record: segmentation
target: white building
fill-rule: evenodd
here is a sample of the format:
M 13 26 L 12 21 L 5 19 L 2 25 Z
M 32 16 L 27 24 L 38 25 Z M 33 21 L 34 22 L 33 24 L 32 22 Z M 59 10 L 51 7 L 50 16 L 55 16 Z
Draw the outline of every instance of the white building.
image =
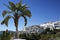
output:
M 53 30 L 55 28 L 56 29 L 60 29 L 60 21 L 56 21 L 54 22 L 50 22 L 42 24 L 40 24 L 40 28 L 41 27 L 45 28 L 43 29 L 50 28 L 50 30 Z
M 56 21 L 55 23 L 54 21 L 54 26 L 56 29 L 60 29 L 60 21 Z
M 34 25 L 25 29 L 27 30 L 25 31 L 30 32 L 41 32 L 45 30 L 43 29 L 50 28 L 50 30 L 59 29 L 60 29 L 60 21 L 56 21 L 54 22 L 49 22 L 42 24 L 38 25 Z
M 26 31 L 29 33 L 35 33 L 39 32 L 40 33 L 44 31 L 44 29 L 38 25 L 33 25 L 35 26 L 32 26 L 28 28 L 26 28 Z

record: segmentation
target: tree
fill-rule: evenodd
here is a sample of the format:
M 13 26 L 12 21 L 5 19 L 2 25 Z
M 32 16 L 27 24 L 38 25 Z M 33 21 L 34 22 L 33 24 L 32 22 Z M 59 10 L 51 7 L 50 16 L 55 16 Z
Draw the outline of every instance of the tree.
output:
M 15 24 L 16 30 L 16 38 L 19 38 L 18 31 L 18 22 L 20 17 L 23 17 L 24 19 L 25 25 L 23 26 L 26 26 L 27 22 L 27 18 L 25 17 L 29 17 L 30 18 L 31 17 L 31 13 L 29 9 L 27 8 L 29 8 L 26 4 L 22 4 L 22 0 L 18 3 L 17 4 L 13 4 L 15 3 L 9 1 L 9 6 L 5 4 L 4 5 L 8 7 L 9 10 L 8 11 L 6 10 L 3 11 L 2 16 L 5 17 L 6 15 L 6 18 L 0 23 L 2 24 L 6 24 L 4 25 L 8 26 L 8 22 L 10 18 L 13 18 Z M 8 14 L 8 15 L 7 16 L 7 14 Z M 11 15 L 10 16 L 10 14 L 11 14 Z M 12 17 L 12 15 L 13 15 L 13 16 Z

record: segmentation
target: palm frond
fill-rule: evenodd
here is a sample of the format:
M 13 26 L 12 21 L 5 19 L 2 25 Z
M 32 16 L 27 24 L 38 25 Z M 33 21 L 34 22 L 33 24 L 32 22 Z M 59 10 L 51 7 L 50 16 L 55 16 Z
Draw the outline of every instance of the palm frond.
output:
M 11 17 L 12 16 L 8 16 L 1 22 L 2 26 L 4 23 L 7 27 L 8 26 L 8 22 Z
M 4 10 L 2 13 L 3 18 L 6 14 L 12 13 L 12 12 Z
M 15 5 L 17 6 L 15 7 L 20 8 L 22 4 L 22 0 L 20 2 Z
M 28 4 L 25 4 L 21 7 L 26 8 L 30 8 L 26 5 Z
M 9 2 L 9 4 L 12 9 L 12 11 L 15 11 L 16 9 L 16 7 L 14 3 L 13 2 Z
M 12 8 L 9 6 L 3 3 L 3 5 L 7 7 L 7 8 L 11 10 Z
M 2 5 L 4 5 L 9 9 L 12 11 L 14 11 L 14 7 L 13 9 L 12 7 L 5 4 Z
M 21 15 L 28 16 L 30 18 L 32 16 L 30 11 L 28 10 L 23 11 L 25 12 L 22 11 L 19 15 L 20 18 Z
M 24 13 L 24 15 L 29 17 L 30 18 L 32 16 L 30 10 L 26 10 Z
M 27 20 L 26 16 L 22 15 L 23 19 L 24 17 L 24 23 L 25 21 L 24 26 L 28 25 L 27 24 Z
M 26 5 L 28 4 L 24 4 L 22 7 L 22 11 L 24 11 L 28 8 L 30 8 Z

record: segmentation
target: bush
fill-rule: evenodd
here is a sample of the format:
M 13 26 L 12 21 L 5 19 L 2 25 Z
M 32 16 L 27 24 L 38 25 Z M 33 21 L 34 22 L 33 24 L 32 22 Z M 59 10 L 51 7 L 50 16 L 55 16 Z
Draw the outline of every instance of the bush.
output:
M 38 34 L 30 33 L 32 34 L 27 34 L 23 33 L 25 34 L 20 34 L 19 37 L 23 39 L 32 40 L 39 40 L 40 39 L 40 35 Z
M 20 33 L 19 38 L 26 39 L 26 34 L 24 33 L 25 34 L 21 34 Z
M 3 31 L 3 34 L 1 36 L 1 40 L 10 40 L 12 36 L 9 32 L 5 31 Z
M 54 31 L 52 31 L 48 33 L 45 32 L 43 33 L 38 34 L 40 33 L 36 33 L 24 34 L 26 33 L 20 34 L 20 38 L 22 38 L 28 40 L 54 40 L 59 38 L 60 40 L 60 32 L 55 33 L 57 32 Z

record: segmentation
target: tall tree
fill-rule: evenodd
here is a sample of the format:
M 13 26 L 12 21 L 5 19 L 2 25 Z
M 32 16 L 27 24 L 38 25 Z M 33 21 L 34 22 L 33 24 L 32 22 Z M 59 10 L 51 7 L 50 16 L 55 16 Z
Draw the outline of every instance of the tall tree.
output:
M 2 14 L 3 17 L 7 17 L 0 23 L 2 24 L 6 24 L 4 25 L 8 26 L 8 22 L 10 18 L 13 18 L 14 19 L 14 23 L 16 28 L 16 38 L 19 38 L 18 31 L 18 22 L 20 17 L 23 17 L 24 19 L 25 25 L 23 26 L 26 26 L 27 22 L 27 18 L 25 17 L 29 17 L 30 18 L 31 17 L 31 13 L 29 9 L 27 8 L 29 8 L 26 4 L 22 4 L 22 0 L 18 3 L 17 4 L 13 4 L 15 3 L 9 1 L 9 6 L 5 4 L 3 4 L 7 7 L 8 7 L 9 10 L 8 11 L 6 10 L 3 11 Z M 7 14 L 8 14 L 8 15 L 7 16 Z M 11 15 L 10 16 L 10 14 L 11 14 Z M 12 15 L 13 15 L 13 16 L 12 17 Z

